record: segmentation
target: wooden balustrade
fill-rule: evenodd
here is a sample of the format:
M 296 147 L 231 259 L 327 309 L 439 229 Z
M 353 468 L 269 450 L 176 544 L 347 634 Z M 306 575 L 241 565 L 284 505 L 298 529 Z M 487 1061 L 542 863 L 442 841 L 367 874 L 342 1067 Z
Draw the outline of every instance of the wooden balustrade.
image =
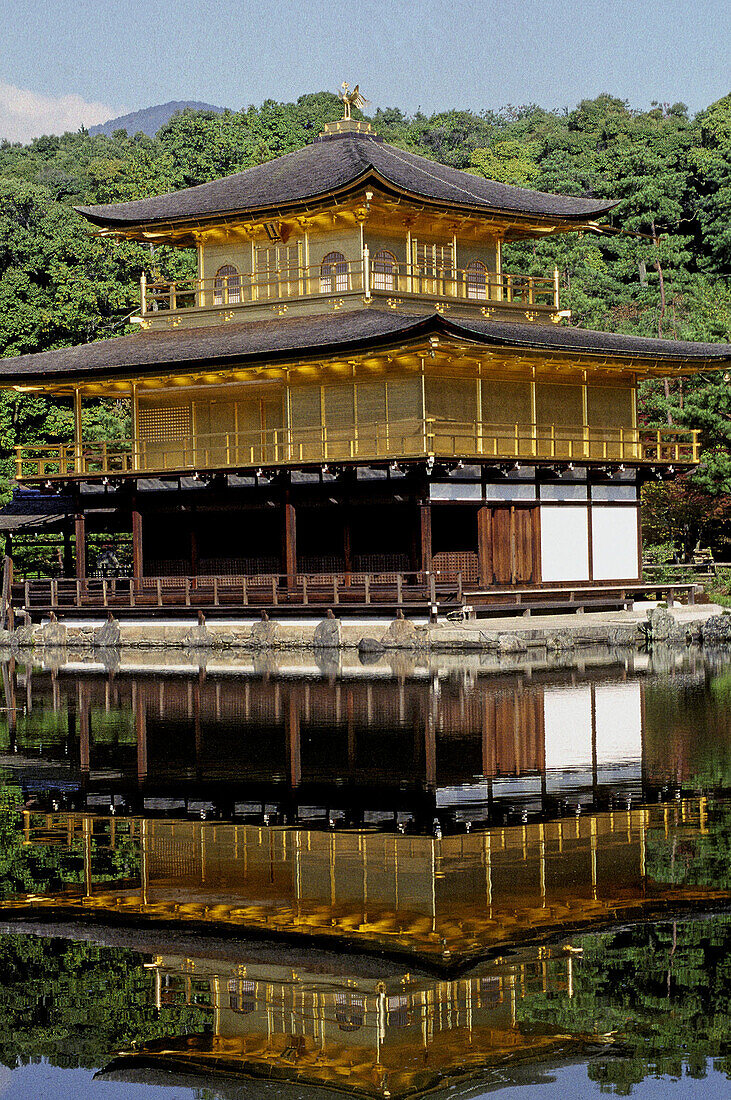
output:
M 484 302 L 524 308 L 545 307 L 558 310 L 558 290 L 555 278 L 514 273 L 501 273 L 471 269 L 459 269 L 402 263 L 384 266 L 375 263 L 366 248 L 358 261 L 343 261 L 336 264 L 293 265 L 254 274 L 243 273 L 172 281 L 140 279 L 141 315 L 150 316 L 160 312 L 178 312 L 193 309 L 219 309 L 313 297 L 363 293 L 369 298 L 376 295 L 455 299 L 477 305 Z
M 319 607 L 338 607 L 350 605 L 421 605 L 440 596 L 452 598 L 463 590 L 461 577 L 445 573 L 440 576 L 422 572 L 348 573 L 299 574 L 294 577 L 282 574 L 218 575 L 121 577 L 25 579 L 12 584 L 12 602 L 31 613 L 86 608 L 117 610 L 129 609 L 146 610 L 169 607 L 225 609 L 245 609 L 284 608 L 288 605 Z
M 190 472 L 195 478 L 200 471 L 318 464 L 343 461 L 401 460 L 407 458 L 526 460 L 530 462 L 545 460 L 690 465 L 699 462 L 699 432 L 680 428 L 647 429 L 587 427 L 565 429 L 528 423 L 499 425 L 416 417 L 405 420 L 389 420 L 340 428 L 326 427 L 198 435 L 188 440 L 169 441 L 128 440 L 101 443 L 25 445 L 16 448 L 16 480 L 49 480 L 80 476 L 101 478 L 138 473 Z

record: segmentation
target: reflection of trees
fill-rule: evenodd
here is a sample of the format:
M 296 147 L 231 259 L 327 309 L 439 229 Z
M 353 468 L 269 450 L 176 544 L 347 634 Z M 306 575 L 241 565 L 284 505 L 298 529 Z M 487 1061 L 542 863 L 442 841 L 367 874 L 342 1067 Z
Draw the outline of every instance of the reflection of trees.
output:
M 715 1068 L 731 1076 L 731 916 L 716 916 L 708 919 L 638 926 L 602 935 L 586 935 L 579 941 L 584 953 L 574 968 L 573 997 L 538 994 L 520 1003 L 518 1011 L 522 1024 L 541 1025 L 576 1033 L 615 1033 L 618 1057 L 589 1064 L 589 1076 L 605 1090 L 625 1095 L 648 1074 L 681 1076 L 683 1071 L 694 1077 L 704 1077 L 708 1058 L 715 1058 Z
M 21 822 L 22 793 L 17 786 L 0 783 L 0 898 L 11 898 L 16 894 L 53 892 L 67 884 L 77 884 L 84 881 L 84 859 L 82 842 L 76 841 L 70 844 L 34 842 L 31 846 L 25 845 Z M 123 836 L 112 848 L 93 839 L 91 844 L 92 882 L 98 882 L 139 877 L 140 867 L 139 843 Z
M 644 686 L 644 751 L 646 776 L 652 784 L 674 783 L 706 790 L 731 788 L 731 750 L 729 696 L 731 689 L 731 674 L 727 672 L 715 676 L 705 670 L 703 676 L 678 675 L 648 681 Z
M 12 1068 L 44 1056 L 55 1066 L 98 1068 L 114 1050 L 140 1041 L 204 1031 L 210 1014 L 201 1008 L 186 1005 L 153 1007 L 149 976 L 142 967 L 143 956 L 129 951 L 55 939 L 0 935 L 0 989 L 0 1063 Z
M 708 886 L 717 889 L 731 889 L 731 803 L 709 800 L 705 831 L 667 836 L 660 830 L 648 830 L 646 837 L 646 864 L 648 877 L 660 883 L 679 886 Z

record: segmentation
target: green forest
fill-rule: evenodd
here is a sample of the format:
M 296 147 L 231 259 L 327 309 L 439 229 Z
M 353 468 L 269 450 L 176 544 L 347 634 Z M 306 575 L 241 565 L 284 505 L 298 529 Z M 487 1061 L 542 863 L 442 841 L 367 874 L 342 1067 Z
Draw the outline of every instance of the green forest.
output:
M 408 116 L 397 108 L 378 109 L 371 120 L 376 131 L 393 145 L 498 181 L 544 190 L 618 200 L 610 235 L 572 234 L 506 247 L 504 269 L 540 274 L 560 269 L 562 305 L 572 311 L 571 325 L 663 338 L 730 342 L 731 326 L 731 94 L 691 118 L 684 104 L 657 103 L 642 111 L 606 93 L 567 110 L 548 110 L 533 104 L 477 113 L 464 110 Z M 129 318 L 138 308 L 140 274 L 171 279 L 194 273 L 194 258 L 188 252 L 99 239 L 73 210 L 74 205 L 128 200 L 196 185 L 302 148 L 343 111 L 335 94 L 314 92 L 288 104 L 271 101 L 236 112 L 188 112 L 174 116 L 154 137 L 117 131 L 111 138 L 81 132 L 37 138 L 27 145 L 0 143 L 0 349 L 5 357 L 130 333 Z M 657 554 L 688 559 L 698 545 L 711 548 L 719 561 L 731 557 L 727 522 L 731 514 L 731 401 L 726 376 L 712 373 L 643 384 L 640 413 L 644 424 L 674 424 L 701 429 L 704 449 L 700 469 L 673 482 L 652 484 L 645 494 L 645 538 Z M 71 408 L 40 397 L 0 393 L 0 468 L 10 475 L 12 447 L 20 443 L 69 441 L 73 431 Z M 126 430 L 126 408 L 102 403 L 84 413 L 88 439 L 119 438 Z

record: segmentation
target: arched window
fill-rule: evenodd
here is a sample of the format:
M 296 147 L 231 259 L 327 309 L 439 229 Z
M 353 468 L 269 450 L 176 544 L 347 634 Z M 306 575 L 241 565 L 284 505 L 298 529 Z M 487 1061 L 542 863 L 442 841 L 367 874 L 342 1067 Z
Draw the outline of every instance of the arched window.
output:
M 244 1015 L 248 1014 L 256 1008 L 256 987 L 253 981 L 238 981 L 231 979 L 228 984 L 229 998 L 229 1006 L 231 1010 L 239 1014 Z
M 228 264 L 223 266 L 218 270 L 214 279 L 214 305 L 237 304 L 241 302 L 241 276 L 233 265 Z
M 393 253 L 384 248 L 374 254 L 372 262 L 373 282 L 373 289 L 377 290 L 394 291 L 396 287 L 397 260 Z
M 365 1000 L 360 994 L 352 993 L 335 993 L 335 1017 L 340 1030 L 349 1032 L 357 1030 L 363 1025 L 365 1018 Z
M 487 296 L 486 290 L 487 274 L 486 265 L 480 261 L 474 260 L 468 264 L 466 271 L 466 283 L 467 299 L 485 300 Z
M 343 253 L 334 251 L 327 254 L 322 260 L 320 278 L 320 293 L 339 293 L 348 290 L 347 262 Z

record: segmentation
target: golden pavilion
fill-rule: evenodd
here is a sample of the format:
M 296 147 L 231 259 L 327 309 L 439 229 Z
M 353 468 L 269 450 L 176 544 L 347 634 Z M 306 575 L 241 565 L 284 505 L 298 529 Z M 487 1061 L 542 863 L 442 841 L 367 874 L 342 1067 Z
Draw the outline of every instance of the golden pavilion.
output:
M 18 447 L 16 480 L 32 493 L 33 507 L 67 537 L 68 601 L 78 606 L 90 597 L 89 532 L 132 531 L 134 596 L 164 605 L 171 591 L 210 588 L 210 603 L 246 607 L 260 588 L 262 606 L 286 602 L 364 606 L 380 594 L 398 608 L 415 592 L 428 601 L 470 599 L 502 589 L 629 586 L 642 578 L 638 491 L 646 477 L 669 477 L 699 461 L 698 433 L 682 428 L 645 429 L 638 421 L 636 394 L 640 380 L 729 366 L 731 347 L 603 333 L 573 327 L 560 301 L 558 272 L 539 277 L 503 269 L 503 244 L 561 233 L 598 230 L 615 203 L 590 198 L 548 194 L 489 181 L 388 145 L 365 123 L 347 118 L 330 124 L 310 146 L 237 174 L 164 196 L 78 209 L 99 233 L 114 238 L 197 250 L 197 277 L 176 283 L 143 276 L 133 335 L 1 361 L 0 385 L 23 392 L 66 396 L 76 409 L 74 443 Z M 131 433 L 126 441 L 92 442 L 82 437 L 82 405 L 104 397 L 129 402 Z M 40 602 L 62 608 L 63 582 Z

